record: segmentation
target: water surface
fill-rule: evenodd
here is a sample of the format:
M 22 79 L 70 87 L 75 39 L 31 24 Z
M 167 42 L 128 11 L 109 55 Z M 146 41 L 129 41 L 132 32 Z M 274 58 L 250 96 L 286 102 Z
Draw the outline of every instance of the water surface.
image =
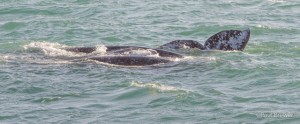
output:
M 0 123 L 7 123 L 273 123 L 299 123 L 300 100 L 299 96 L 300 86 L 300 45 L 299 41 L 300 37 L 300 3 L 295 0 L 260 0 L 248 1 L 238 0 L 232 1 L 216 0 L 190 1 L 166 0 L 162 1 L 108 0 L 61 0 L 44 1 L 30 0 L 26 1 L 16 0 L 2 0 L 0 7 L 0 109 Z M 63 58 L 76 56 L 56 49 L 63 46 L 135 45 L 154 48 L 173 40 L 182 39 L 197 40 L 202 43 L 213 34 L 223 30 L 235 29 L 242 30 L 246 28 L 251 28 L 251 36 L 248 45 L 243 52 L 235 51 L 231 52 L 191 50 L 186 53 L 187 59 L 174 62 L 170 64 L 148 67 L 136 67 L 132 68 L 74 61 Z

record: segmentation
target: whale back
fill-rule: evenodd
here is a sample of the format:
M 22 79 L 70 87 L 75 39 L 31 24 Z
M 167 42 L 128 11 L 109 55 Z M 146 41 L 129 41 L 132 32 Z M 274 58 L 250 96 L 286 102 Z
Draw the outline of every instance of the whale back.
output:
M 242 51 L 246 46 L 250 37 L 250 29 L 247 29 L 243 31 L 237 30 L 228 30 L 222 31 L 212 36 L 208 39 L 206 41 L 204 45 L 204 47 L 208 50 L 212 49 L 228 51 L 226 50 L 238 50 Z
M 179 54 L 168 51 L 167 51 L 160 49 L 155 49 L 143 47 L 131 46 L 106 46 L 106 52 L 111 53 L 116 53 L 121 54 L 128 51 L 135 50 L 150 50 L 154 52 L 159 53 L 157 54 L 161 57 L 180 58 L 183 58 L 183 56 Z M 63 48 L 67 51 L 78 53 L 78 52 L 83 53 L 91 53 L 93 52 L 98 48 L 94 47 L 72 47 L 68 48 Z
M 92 57 L 87 59 L 92 60 L 94 60 L 100 62 L 112 64 L 116 65 L 131 66 L 143 66 L 152 65 L 168 63 L 170 62 L 170 60 L 163 58 L 155 57 L 137 56 L 100 56 L 98 57 Z
M 204 46 L 200 43 L 196 41 L 192 40 L 174 40 L 176 41 L 172 41 L 168 43 L 164 44 L 159 47 L 161 49 L 182 49 L 197 48 L 203 50 L 205 49 Z

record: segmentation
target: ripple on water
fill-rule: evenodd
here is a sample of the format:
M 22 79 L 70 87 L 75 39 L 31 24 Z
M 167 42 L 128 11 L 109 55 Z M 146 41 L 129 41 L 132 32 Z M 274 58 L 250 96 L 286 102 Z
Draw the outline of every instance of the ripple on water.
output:
M 8 22 L 4 24 L 0 27 L 0 29 L 7 31 L 10 31 L 19 29 L 25 26 L 25 23 L 21 22 Z
M 64 98 L 60 97 L 44 97 L 42 98 L 36 98 L 38 99 L 31 101 L 34 103 L 51 103 L 62 100 Z
M 300 89 L 300 80 L 296 80 L 292 81 L 282 84 L 281 88 L 288 90 L 293 90 Z
M 6 115 L 1 115 L 0 117 L 0 121 L 3 120 L 8 120 L 16 118 L 18 118 L 18 115 L 10 115 L 4 116 Z
M 296 123 L 300 121 L 299 117 L 285 118 L 260 118 L 254 115 L 262 111 L 280 111 L 297 113 L 299 109 L 299 65 L 300 56 L 299 3 L 295 0 L 255 0 L 251 1 L 239 0 L 223 1 L 225 0 L 185 1 L 172 0 L 156 1 L 119 0 L 112 1 L 82 0 L 64 1 L 60 0 L 50 1 L 26 0 L 1 0 L 0 11 L 1 18 L 0 27 L 0 83 L 1 87 L 0 108 L 1 112 L 0 123 L 14 123 L 18 122 L 29 123 L 43 122 L 48 123 L 142 123 L 247 123 Z M 206 39 L 218 31 L 233 29 L 241 29 L 245 27 L 251 28 L 251 37 L 246 49 L 242 52 L 206 51 L 189 53 L 181 52 L 190 55 L 193 59 L 182 59 L 175 65 L 141 68 L 133 68 L 115 67 L 82 63 L 78 65 L 58 60 L 68 57 L 72 59 L 81 55 L 76 56 L 59 50 L 65 44 L 76 46 L 94 46 L 98 44 L 113 45 L 131 45 L 155 47 L 172 40 L 183 39 L 197 40 L 203 44 Z M 26 43 L 28 47 L 27 51 L 22 48 Z M 48 41 L 45 43 L 39 43 L 35 41 Z M 63 67 L 60 63 L 65 63 Z M 51 58 L 62 57 L 57 59 Z
M 60 101 L 72 99 L 79 99 L 84 98 L 87 96 L 81 93 L 62 93 L 60 94 L 46 96 L 44 95 L 40 95 L 32 99 L 32 102 L 35 103 L 54 103 Z
M 31 86 L 33 87 L 29 87 L 23 90 L 22 89 L 22 93 L 24 93 L 33 94 L 42 92 L 47 91 L 43 88 L 37 87 Z
M 183 92 L 187 92 L 185 91 L 180 89 L 172 86 L 168 86 L 157 83 L 145 83 L 133 81 L 129 85 L 129 87 L 121 89 L 118 92 L 115 96 L 114 100 L 120 100 L 137 99 L 142 98 L 146 96 L 153 95 L 157 95 L 164 92 Z

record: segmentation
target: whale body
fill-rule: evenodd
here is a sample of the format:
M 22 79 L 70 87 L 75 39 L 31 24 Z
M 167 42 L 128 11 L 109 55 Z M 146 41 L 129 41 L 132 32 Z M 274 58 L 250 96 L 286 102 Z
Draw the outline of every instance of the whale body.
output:
M 109 55 L 103 55 L 91 57 L 85 59 L 93 60 L 105 63 L 117 65 L 130 66 L 143 66 L 160 64 L 172 62 L 171 58 L 172 59 L 181 58 L 185 58 L 181 55 L 167 50 L 172 49 L 188 49 L 211 50 L 217 50 L 230 51 L 234 50 L 243 51 L 247 44 L 249 40 L 250 36 L 250 28 L 242 31 L 238 30 L 227 30 L 219 32 L 213 35 L 205 41 L 204 45 L 203 45 L 197 41 L 193 40 L 177 40 L 164 44 L 157 48 L 150 48 L 135 46 L 106 46 L 106 53 Z M 78 53 L 91 53 L 96 51 L 97 47 L 69 47 L 67 48 L 63 48 L 67 51 Z M 156 56 L 134 55 L 127 54 L 135 50 L 146 50 L 153 54 L 158 55 Z

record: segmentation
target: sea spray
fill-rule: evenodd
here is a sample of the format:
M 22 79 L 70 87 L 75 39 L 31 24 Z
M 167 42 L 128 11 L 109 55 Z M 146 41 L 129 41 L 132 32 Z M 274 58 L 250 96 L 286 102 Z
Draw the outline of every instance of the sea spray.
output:
M 75 54 L 71 52 L 64 50 L 63 48 L 67 46 L 63 45 L 62 45 L 58 43 L 41 42 L 33 42 L 27 45 L 23 46 L 24 49 L 30 51 L 41 51 L 47 56 L 54 57 L 71 56 L 79 56 L 82 54 Z

